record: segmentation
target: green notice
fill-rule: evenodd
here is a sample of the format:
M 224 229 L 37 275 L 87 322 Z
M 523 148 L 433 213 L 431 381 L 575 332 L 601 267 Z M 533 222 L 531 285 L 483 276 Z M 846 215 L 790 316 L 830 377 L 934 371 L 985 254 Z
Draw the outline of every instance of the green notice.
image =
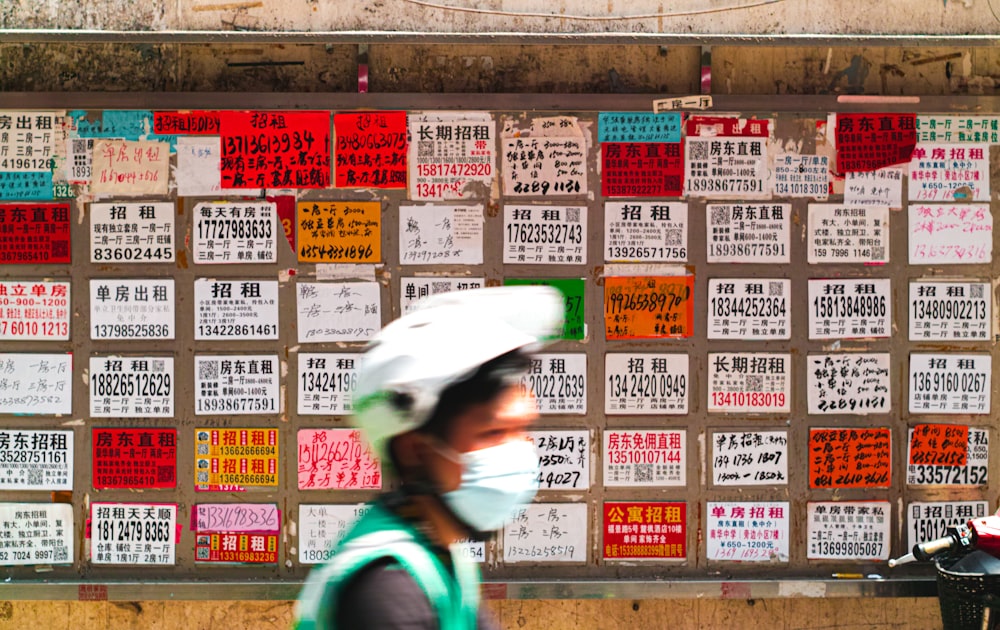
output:
M 585 280 L 581 278 L 533 279 L 508 278 L 503 281 L 506 286 L 532 285 L 541 285 L 554 287 L 563 294 L 565 301 L 565 321 L 562 335 L 562 339 L 573 340 L 581 340 L 585 338 L 584 309 L 584 294 Z

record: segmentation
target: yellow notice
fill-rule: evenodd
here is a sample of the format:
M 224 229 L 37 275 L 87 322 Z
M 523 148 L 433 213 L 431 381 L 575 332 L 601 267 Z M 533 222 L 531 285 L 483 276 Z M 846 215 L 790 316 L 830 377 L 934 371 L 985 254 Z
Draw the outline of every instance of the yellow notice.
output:
M 298 203 L 297 227 L 298 261 L 318 263 L 376 263 L 381 261 L 381 202 L 329 201 L 312 201 Z
M 278 430 L 273 428 L 244 428 L 220 429 L 198 428 L 195 432 L 195 488 L 202 491 L 240 491 L 252 487 L 276 487 L 278 483 Z

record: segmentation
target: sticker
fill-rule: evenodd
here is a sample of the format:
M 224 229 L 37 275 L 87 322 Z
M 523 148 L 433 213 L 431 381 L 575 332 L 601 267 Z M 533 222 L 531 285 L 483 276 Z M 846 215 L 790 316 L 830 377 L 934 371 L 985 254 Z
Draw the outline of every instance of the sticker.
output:
M 835 141 L 837 160 L 837 173 L 845 173 L 851 171 L 869 171 L 910 161 L 916 142 L 916 115 L 911 113 L 836 113 L 835 118 Z
M 601 188 L 603 197 L 677 197 L 683 194 L 684 167 L 683 144 L 679 142 L 606 142 L 601 144 Z
M 436 206 L 428 205 L 418 206 L 401 204 L 399 208 L 399 260 L 402 265 L 425 265 L 446 264 L 479 265 L 483 263 L 483 236 L 484 226 L 482 206 Z
M 909 341 L 916 341 L 986 341 L 990 338 L 992 315 L 992 305 L 989 282 L 947 282 L 911 281 L 909 285 Z
M 907 548 L 910 549 L 917 544 L 946 537 L 948 528 L 964 525 L 971 519 L 987 517 L 988 501 L 941 501 L 939 502 L 912 502 L 907 505 Z
M 741 339 L 748 340 L 791 339 L 791 317 L 790 313 L 791 281 L 787 279 L 717 279 L 708 280 L 709 309 L 708 314 L 708 339 Z
M 130 340 L 175 339 L 175 307 L 174 278 L 115 279 L 102 278 L 90 280 L 91 326 L 91 340 L 118 339 Z
M 527 432 L 538 453 L 540 469 L 538 480 L 540 491 L 553 491 L 589 489 L 591 485 L 590 466 L 591 439 L 589 430 L 543 430 Z
M 376 263 L 381 261 L 381 202 L 341 201 L 316 201 L 298 203 L 297 228 L 298 261 L 316 263 Z
M 740 431 L 738 432 L 715 432 L 712 437 L 713 452 L 712 459 L 712 472 L 713 484 L 719 486 L 788 485 L 788 435 L 786 431 Z
M 195 355 L 195 405 L 196 415 L 266 415 L 279 413 L 279 361 L 277 355 Z
M 297 433 L 297 461 L 298 489 L 345 490 L 357 490 L 378 489 L 382 488 L 382 471 L 380 463 L 359 430 L 346 428 L 342 429 L 300 429 Z
M 576 119 L 564 116 L 533 119 L 531 136 L 510 137 L 511 131 L 505 127 L 501 140 L 503 153 L 503 190 L 505 196 L 528 196 L 539 197 L 578 196 L 587 195 L 588 189 L 586 156 L 587 152 L 586 141 Z
M 686 149 L 685 180 L 686 194 L 701 197 L 742 199 L 765 198 L 771 196 L 768 184 L 768 150 L 767 143 L 771 121 L 765 120 L 719 117 L 692 116 L 686 120 Z
M 841 353 L 837 354 L 807 355 L 808 414 L 838 414 L 863 415 L 888 413 L 891 407 L 890 388 L 890 353 Z
M 0 170 L 10 172 L 53 171 L 55 167 L 56 142 L 63 125 L 64 112 L 50 111 L 22 111 L 0 110 Z
M 73 487 L 74 431 L 10 429 L 0 429 L 0 490 L 72 491 Z
M 256 340 L 277 339 L 279 322 L 278 307 L 278 281 L 256 280 L 224 280 L 200 278 L 194 281 L 195 315 L 195 340 Z
M 416 200 L 453 200 L 488 195 L 494 181 L 496 165 L 496 126 L 490 114 L 483 112 L 420 112 L 409 115 L 409 135 L 413 140 L 408 147 L 408 159 L 411 170 L 408 184 L 409 198 Z
M 72 354 L 0 353 L 0 414 L 9 415 L 67 415 L 72 413 Z
M 407 133 L 407 113 L 403 111 L 372 111 L 368 112 L 338 112 L 333 115 L 335 132 L 335 171 L 337 188 L 364 188 L 401 189 L 406 187 L 408 142 Z
M 686 560 L 686 502 L 642 502 L 604 501 L 603 506 L 603 559 L 608 560 L 618 560 L 667 559 Z
M 357 386 L 357 364 L 362 355 L 351 353 L 298 353 L 298 380 L 297 413 L 301 415 L 349 415 L 352 411 L 353 394 Z
M 872 171 L 853 171 L 845 173 L 844 180 L 844 204 L 848 206 L 881 206 L 897 209 L 902 208 L 902 183 L 904 172 L 904 167 L 890 167 L 877 169 Z
M 610 276 L 604 278 L 604 311 L 605 335 L 607 340 L 618 340 L 652 338 L 682 338 L 691 337 L 693 333 L 693 299 L 694 275 L 680 276 Z
M 178 542 L 177 504 L 93 502 L 90 507 L 91 525 L 90 560 L 92 564 L 139 565 L 156 565 L 171 566 L 176 563 L 176 546 Z
M 684 415 L 688 413 L 689 358 L 687 354 L 618 353 L 607 353 L 605 357 L 605 413 L 621 415 Z
M 909 412 L 913 414 L 929 413 L 944 414 L 990 414 L 992 360 L 990 354 L 929 354 L 911 353 L 909 373 Z
M 92 433 L 92 465 L 93 487 L 97 489 L 164 489 L 175 488 L 177 484 L 177 430 L 173 428 L 150 427 L 146 428 L 93 428 Z
M 48 200 L 56 198 L 52 172 L 8 172 L 0 171 L 0 200 L 15 200 L 19 201 L 32 200 Z M 20 259 L 28 262 L 44 252 L 28 251 L 6 253 L 0 250 L 0 256 L 6 256 L 6 263 L 16 263 Z M 64 251 L 59 248 L 57 252 Z M 70 196 L 67 191 L 66 197 Z M 70 249 L 66 248 L 67 254 Z
M 560 338 L 570 340 L 584 340 L 587 332 L 586 328 L 584 302 L 586 285 L 584 278 L 556 278 L 540 279 L 504 278 L 504 286 L 548 286 L 559 290 L 564 299 L 565 307 L 562 334 Z
M 961 264 L 988 264 L 992 262 L 993 230 L 993 218 L 988 204 L 936 205 L 915 203 L 908 206 L 908 239 L 909 265 Z
M 604 209 L 604 223 L 605 261 L 664 262 L 686 262 L 688 258 L 688 204 L 681 202 L 606 202 Z
M 891 486 L 891 442 L 890 429 L 886 427 L 869 428 L 810 428 L 809 447 L 809 462 L 810 488 L 882 488 Z
M 273 428 L 245 428 L 217 429 L 199 428 L 194 430 L 196 435 L 195 454 L 195 489 L 199 491 L 242 491 L 250 487 L 278 487 L 278 461 L 279 457 L 278 430 Z
M 654 113 L 638 111 L 629 112 L 599 112 L 598 117 L 598 141 L 602 143 L 609 142 L 657 143 L 671 142 L 676 143 L 681 141 L 681 113 Z
M 708 412 L 713 413 L 789 413 L 791 393 L 791 355 L 787 353 L 708 353 Z
M 0 242 L 0 264 L 58 264 L 71 262 L 70 207 L 69 203 L 15 203 L 13 204 L 0 204 L 0 222 L 4 229 L 2 242 Z M 49 190 L 51 196 L 51 184 Z
M 73 515 L 73 505 L 68 503 L 0 503 L 0 531 L 9 533 L 18 532 L 18 539 L 0 541 L 0 566 L 50 565 L 55 564 L 71 564 L 73 560 L 75 525 Z
M 889 338 L 893 333 L 891 310 L 890 280 L 886 278 L 865 279 L 808 279 L 809 329 L 809 339 L 834 339 Z
M 4 315 L 0 320 L 0 341 L 24 340 L 70 340 L 70 283 L 34 280 L 0 281 L 0 311 Z
M 789 520 L 790 504 L 786 502 L 707 502 L 706 507 L 707 561 L 756 562 L 789 562 Z
M 147 140 L 135 141 L 116 138 L 103 138 L 95 141 L 92 160 L 93 175 L 90 184 L 90 192 L 94 194 L 129 195 L 168 195 L 170 147 L 167 142 L 151 141 Z
M 90 395 L 89 416 L 94 417 L 121 418 L 174 418 L 174 357 L 134 356 L 113 356 L 91 356 L 89 360 L 89 385 Z
M 706 230 L 707 240 L 707 260 L 711 263 L 788 263 L 790 259 L 790 228 L 791 204 L 763 204 L 708 204 L 706 211 L 708 225 Z
M 604 465 L 603 482 L 605 487 L 661 487 L 686 485 L 686 430 L 604 430 L 603 435 L 603 458 Z
M 206 563 L 276 564 L 278 555 L 278 539 L 281 532 L 281 514 L 276 504 L 225 503 L 221 504 L 198 504 L 194 506 L 195 563 Z
M 776 155 L 774 161 L 773 190 L 775 196 L 789 198 L 812 198 L 818 201 L 823 201 L 827 199 L 829 192 L 829 156 L 803 155 L 786 153 Z
M 175 207 L 173 202 L 143 202 L 90 203 L 91 263 L 168 263 L 174 260 L 174 239 Z
M 276 262 L 278 235 L 276 204 L 271 202 L 250 201 L 242 202 L 202 202 L 195 206 L 192 244 L 194 263 L 199 264 L 232 264 L 269 263 Z
M 536 402 L 539 414 L 550 414 L 585 415 L 587 410 L 587 355 L 583 353 L 574 353 L 548 354 L 542 353 L 533 355 L 528 373 L 521 377 L 520 385 L 523 389 L 530 392 Z
M 405 315 L 416 309 L 420 301 L 429 296 L 458 291 L 482 288 L 485 284 L 485 277 L 450 277 L 432 276 L 430 277 L 403 277 L 400 281 L 400 315 Z
M 351 341 L 369 341 L 381 328 L 381 288 L 378 282 L 318 283 L 301 282 L 296 285 L 298 342 L 303 343 L 313 343 Z
M 522 507 L 514 509 L 509 520 L 502 530 L 503 548 L 503 559 L 505 563 L 587 562 L 588 523 L 586 503 L 533 503 Z
M 832 204 L 809 204 L 807 245 L 809 264 L 830 263 L 854 263 L 885 264 L 889 262 L 889 207 L 855 207 Z
M 221 183 L 223 188 L 255 189 L 266 188 L 284 188 L 309 189 L 329 187 L 331 163 L 330 111 L 227 111 L 220 113 L 220 133 L 222 142 Z
M 1000 117 L 996 116 L 962 115 L 933 115 L 926 114 L 917 116 L 916 120 L 917 138 L 919 142 L 974 143 L 1000 144 Z
M 989 145 L 923 144 L 917 146 L 909 165 L 908 188 L 910 201 L 990 201 Z
M 807 560 L 888 560 L 891 518 L 891 504 L 887 501 L 831 501 L 827 502 L 808 502 L 807 507 Z
M 504 205 L 504 250 L 503 263 L 564 264 L 584 264 L 587 259 L 587 207 L 546 206 L 520 206 Z
M 299 563 L 305 565 L 319 564 L 333 558 L 336 545 L 359 519 L 370 511 L 371 506 L 366 504 L 299 504 L 298 513 L 299 550 L 298 557 Z
M 988 481 L 989 438 L 987 430 L 974 428 L 963 425 L 929 424 L 918 424 L 908 430 L 907 472 L 906 485 L 985 486 Z

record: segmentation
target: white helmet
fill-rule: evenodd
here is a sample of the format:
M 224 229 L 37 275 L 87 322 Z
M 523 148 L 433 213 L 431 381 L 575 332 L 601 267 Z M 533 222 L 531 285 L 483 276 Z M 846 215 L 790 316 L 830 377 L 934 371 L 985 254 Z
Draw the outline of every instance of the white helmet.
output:
M 565 301 L 558 290 L 547 286 L 516 286 L 457 291 L 432 296 L 422 301 L 414 311 L 388 324 L 369 344 L 359 364 L 357 386 L 354 396 L 355 423 L 364 431 L 378 457 L 386 458 L 389 439 L 419 427 L 431 418 L 443 389 L 470 376 L 484 363 L 514 350 L 533 352 L 561 334 Z

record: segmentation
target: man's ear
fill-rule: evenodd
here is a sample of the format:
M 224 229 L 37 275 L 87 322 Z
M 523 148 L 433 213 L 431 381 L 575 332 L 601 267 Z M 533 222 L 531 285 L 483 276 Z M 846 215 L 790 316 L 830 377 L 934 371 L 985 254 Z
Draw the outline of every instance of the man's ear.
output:
M 421 468 L 426 459 L 428 445 L 425 437 L 413 430 L 395 437 L 389 445 L 392 452 L 400 473 L 417 468 Z

